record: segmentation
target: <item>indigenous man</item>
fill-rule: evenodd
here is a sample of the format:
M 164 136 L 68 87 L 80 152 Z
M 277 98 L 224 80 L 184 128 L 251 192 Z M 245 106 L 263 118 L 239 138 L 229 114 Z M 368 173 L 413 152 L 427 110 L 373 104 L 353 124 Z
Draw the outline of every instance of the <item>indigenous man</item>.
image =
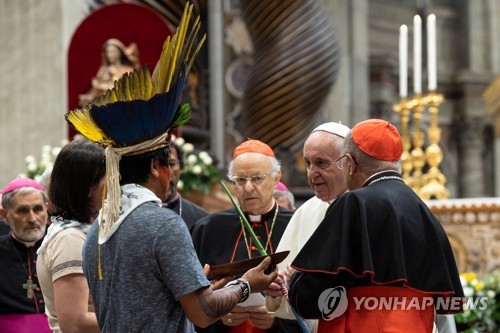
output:
M 237 200 L 241 209 L 245 214 L 260 242 L 268 253 L 274 253 L 277 245 L 291 217 L 292 212 L 278 205 L 273 197 L 274 190 L 281 177 L 280 165 L 272 149 L 266 144 L 258 140 L 247 140 L 240 145 L 234 150 L 233 159 L 228 166 L 228 177 L 232 180 Z M 218 265 L 259 256 L 257 249 L 235 209 L 235 208 L 215 213 L 196 222 L 191 233 L 196 251 L 202 264 Z M 278 320 L 271 314 L 266 313 L 263 296 L 259 303 L 248 306 L 239 306 L 235 308 L 219 322 L 205 330 L 201 330 L 197 332 L 271 332 L 275 329 L 279 329 L 285 332 L 299 331 L 295 322 Z
M 289 298 L 294 308 L 305 318 L 320 318 L 318 332 L 406 332 L 423 333 L 432 331 L 435 311 L 446 313 L 460 312 L 463 293 L 453 254 L 447 236 L 440 224 L 420 198 L 404 183 L 399 172 L 402 149 L 401 138 L 396 128 L 388 122 L 380 119 L 370 119 L 357 124 L 346 136 L 341 156 L 335 162 L 341 171 L 349 191 L 337 199 L 321 223 L 292 263 L 292 267 L 300 271 L 293 275 L 289 291 Z M 370 304 L 362 303 L 363 299 L 376 300 Z M 373 306 L 375 301 L 385 306 Z
M 47 200 L 43 187 L 33 180 L 26 178 L 17 178 L 8 183 L 2 190 L 2 207 L 0 213 L 4 221 L 10 228 L 9 234 L 0 236 L 0 270 L 3 272 L 0 277 L 0 325 L 5 331 L 9 331 L 8 327 L 14 324 L 15 318 L 11 316 L 8 318 L 2 315 L 33 314 L 39 314 L 39 316 L 24 317 L 23 325 L 34 325 L 33 327 L 42 331 L 48 331 L 47 319 L 44 314 L 45 308 L 36 270 L 36 264 L 37 258 L 36 251 L 42 242 L 45 232 L 47 220 Z
M 209 213 L 201 207 L 182 197 L 181 196 L 178 190 L 177 185 L 180 179 L 180 176 L 184 168 L 183 151 L 175 142 L 171 141 L 170 144 L 170 156 L 168 162 L 172 171 L 167 201 L 163 202 L 162 206 L 171 209 L 181 217 L 186 223 L 189 230 L 196 221 L 208 215 Z
M 205 37 L 197 37 L 200 21 L 191 17 L 193 5 L 187 4 L 174 37 L 168 39 L 152 75 L 147 68 L 139 69 L 117 81 L 113 89 L 82 109 L 70 111 L 65 117 L 80 133 L 95 143 L 106 147 L 106 199 L 98 218 L 88 232 L 83 251 L 83 267 L 93 298 L 98 323 L 102 332 L 161 332 L 194 333 L 194 325 L 205 327 L 219 319 L 252 293 L 264 290 L 276 276 L 277 272 L 264 273 L 271 263 L 270 258 L 265 258 L 260 265 L 252 269 L 220 290 L 214 290 L 229 279 L 223 279 L 211 286 L 198 259 L 185 223 L 177 214 L 160 206 L 167 197 L 171 173 L 168 161 L 170 134 L 190 118 L 189 104 L 178 105 L 187 74 Z
M 347 190 L 340 170 L 336 167 L 335 162 L 340 156 L 345 137 L 350 129 L 346 126 L 339 123 L 329 122 L 315 128 L 305 142 L 303 150 L 303 157 L 307 167 L 307 176 L 308 182 L 315 195 L 298 208 L 293 215 L 278 245 L 277 252 L 288 250 L 290 253 L 284 261 L 278 265 L 280 276 L 277 282 L 282 283 L 283 272 L 293 260 L 325 216 L 327 209 L 337 197 Z M 273 283 L 267 293 L 266 305 L 269 312 L 275 312 L 276 317 L 291 319 L 295 317 L 291 311 L 287 301 L 282 298 L 281 290 L 277 283 Z M 308 320 L 307 324 L 312 332 L 317 332 L 317 320 Z M 269 297 L 273 295 L 278 297 Z

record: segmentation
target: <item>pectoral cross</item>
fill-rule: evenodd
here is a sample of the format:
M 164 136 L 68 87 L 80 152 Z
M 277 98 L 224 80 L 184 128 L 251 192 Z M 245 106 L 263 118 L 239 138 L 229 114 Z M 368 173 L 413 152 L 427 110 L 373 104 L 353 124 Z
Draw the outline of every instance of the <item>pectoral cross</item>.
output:
M 34 284 L 31 278 L 32 277 L 28 277 L 27 283 L 23 284 L 23 289 L 26 289 L 27 291 L 27 297 L 28 299 L 32 299 L 33 297 L 33 291 L 36 289 L 37 285 L 38 284 Z

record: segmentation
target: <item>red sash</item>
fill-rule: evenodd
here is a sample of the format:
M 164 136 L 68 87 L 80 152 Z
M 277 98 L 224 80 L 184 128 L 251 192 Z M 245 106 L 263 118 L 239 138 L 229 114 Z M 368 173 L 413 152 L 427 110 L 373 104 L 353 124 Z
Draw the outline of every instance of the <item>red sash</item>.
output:
M 347 291 L 348 305 L 346 312 L 342 316 L 329 321 L 319 319 L 318 333 L 344 333 L 361 332 L 380 333 L 378 332 L 405 333 L 409 332 L 416 333 L 427 333 L 432 332 L 434 319 L 434 306 L 427 303 L 423 298 L 432 296 L 431 294 L 427 295 L 411 289 L 396 287 L 378 287 L 355 287 Z M 382 298 L 397 297 L 399 301 L 397 307 L 391 309 L 373 306 L 382 299 Z M 356 303 L 354 297 L 359 301 L 363 297 L 370 298 L 371 303 L 364 303 L 356 310 Z M 419 304 L 417 308 L 411 304 Z

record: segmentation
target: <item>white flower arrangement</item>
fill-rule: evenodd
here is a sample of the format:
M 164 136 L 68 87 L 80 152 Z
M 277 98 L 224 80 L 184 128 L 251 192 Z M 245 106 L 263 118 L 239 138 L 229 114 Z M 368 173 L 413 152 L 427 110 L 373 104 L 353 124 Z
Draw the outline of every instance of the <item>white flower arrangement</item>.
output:
M 53 147 L 49 145 L 44 145 L 41 150 L 40 160 L 38 162 L 34 155 L 27 155 L 25 158 L 26 172 L 18 175 L 21 177 L 25 177 L 33 179 L 38 182 L 41 180 L 41 177 L 45 170 L 52 168 L 55 160 L 64 145 L 65 145 L 69 142 L 65 139 L 61 141 L 61 146 L 57 146 Z
M 182 150 L 184 154 L 184 169 L 181 174 L 180 179 L 177 185 L 178 190 L 184 193 L 193 191 L 197 191 L 205 193 L 209 193 L 214 183 L 218 182 L 220 178 L 220 174 L 218 168 L 214 165 L 212 157 L 205 151 L 199 151 L 197 152 L 193 144 L 187 142 L 181 137 L 172 137 L 172 139 Z

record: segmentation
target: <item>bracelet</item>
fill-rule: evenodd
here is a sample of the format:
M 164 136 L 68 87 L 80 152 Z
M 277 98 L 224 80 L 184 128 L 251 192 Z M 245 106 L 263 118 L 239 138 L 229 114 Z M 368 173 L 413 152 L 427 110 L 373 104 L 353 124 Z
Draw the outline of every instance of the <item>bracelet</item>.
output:
M 248 281 L 242 280 L 244 279 L 239 278 L 228 283 L 227 286 L 236 285 L 240 286 L 240 287 L 242 291 L 242 297 L 239 303 L 245 302 L 249 297 L 251 293 L 251 287 Z

